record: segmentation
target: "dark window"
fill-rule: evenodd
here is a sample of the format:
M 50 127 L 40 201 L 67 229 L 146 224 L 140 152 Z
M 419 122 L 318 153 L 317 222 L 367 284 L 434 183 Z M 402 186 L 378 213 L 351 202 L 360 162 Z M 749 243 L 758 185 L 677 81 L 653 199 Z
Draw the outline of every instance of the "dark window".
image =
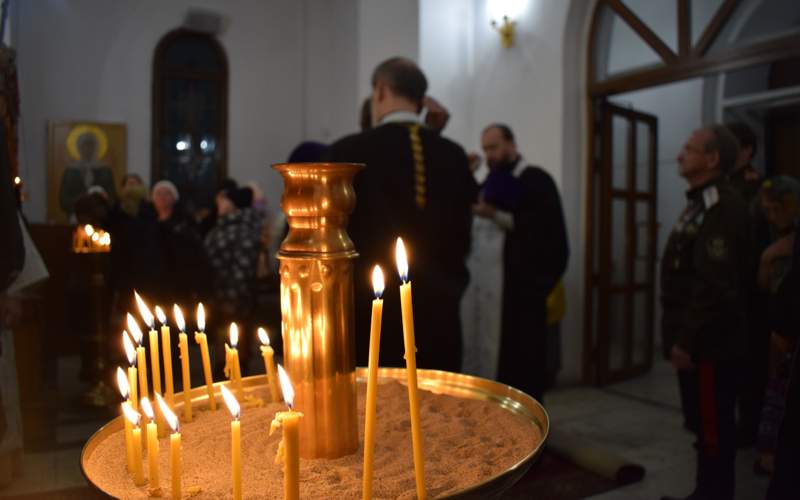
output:
M 190 213 L 212 206 L 217 184 L 227 175 L 227 115 L 228 71 L 227 61 L 223 48 L 213 36 L 181 29 L 168 33 L 159 43 L 155 52 L 153 78 L 153 97 L 152 180 L 169 179 L 179 188 L 182 207 Z

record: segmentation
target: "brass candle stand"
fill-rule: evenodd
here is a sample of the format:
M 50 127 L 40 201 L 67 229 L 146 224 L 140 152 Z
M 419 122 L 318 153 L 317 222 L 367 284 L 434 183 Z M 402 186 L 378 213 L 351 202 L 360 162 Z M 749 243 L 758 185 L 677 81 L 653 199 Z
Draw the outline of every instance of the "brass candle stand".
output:
M 358 448 L 355 372 L 355 348 L 353 310 L 353 261 L 358 255 L 346 231 L 348 218 L 355 206 L 355 195 L 352 185 L 353 177 L 364 165 L 340 163 L 275 164 L 274 168 L 283 176 L 285 186 L 281 203 L 288 220 L 289 231 L 280 248 L 280 286 L 284 363 L 295 389 L 295 407 L 306 415 L 300 422 L 300 453 L 302 458 L 335 458 L 354 453 Z

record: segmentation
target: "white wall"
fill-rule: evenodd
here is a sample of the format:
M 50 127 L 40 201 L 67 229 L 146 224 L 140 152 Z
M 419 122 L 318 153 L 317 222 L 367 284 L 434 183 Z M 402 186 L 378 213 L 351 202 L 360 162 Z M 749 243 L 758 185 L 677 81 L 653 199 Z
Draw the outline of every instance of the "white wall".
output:
M 403 56 L 415 61 L 419 60 L 419 0 L 358 0 L 358 76 L 357 83 L 359 104 L 371 94 L 371 75 L 375 67 L 384 60 L 394 56 Z
M 304 121 L 305 139 L 329 143 L 346 134 L 356 131 L 359 125 L 358 116 L 361 102 L 357 83 L 359 63 L 358 41 L 359 37 L 358 4 L 352 0 L 306 0 L 304 10 L 305 53 L 304 68 Z

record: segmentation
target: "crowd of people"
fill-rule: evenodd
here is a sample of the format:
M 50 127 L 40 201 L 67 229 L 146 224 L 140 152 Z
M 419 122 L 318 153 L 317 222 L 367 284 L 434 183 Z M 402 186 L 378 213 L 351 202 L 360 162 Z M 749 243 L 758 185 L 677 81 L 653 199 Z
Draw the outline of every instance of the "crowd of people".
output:
M 233 179 L 226 179 L 218 186 L 213 209 L 196 214 L 187 213 L 182 208 L 180 192 L 170 180 L 159 180 L 148 191 L 137 174 L 128 174 L 123 179 L 118 191 L 120 200 L 111 206 L 102 190 L 91 190 L 76 203 L 76 216 L 80 224 L 90 224 L 108 230 L 113 236 L 109 283 L 112 290 L 112 318 L 124 318 L 124 313 L 133 309 L 131 290 L 136 290 L 156 303 L 195 304 L 202 301 L 210 305 L 209 330 L 221 353 L 230 322 L 236 321 L 246 328 L 255 322 L 255 303 L 259 283 L 269 283 L 275 272 L 267 255 L 273 243 L 262 191 L 253 183 L 241 186 Z M 240 347 L 243 353 L 249 353 L 248 337 L 243 336 Z M 215 370 L 222 371 L 221 360 L 216 360 Z

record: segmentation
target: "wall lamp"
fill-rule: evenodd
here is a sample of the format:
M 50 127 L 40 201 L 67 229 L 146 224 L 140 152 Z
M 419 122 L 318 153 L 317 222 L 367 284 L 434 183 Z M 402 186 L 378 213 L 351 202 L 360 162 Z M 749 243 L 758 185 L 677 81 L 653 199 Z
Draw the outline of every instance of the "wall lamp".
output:
M 518 17 L 525 9 L 528 0 L 487 0 L 487 10 L 490 20 L 490 24 L 499 34 L 501 39 L 501 43 L 504 48 L 509 48 L 513 46 L 514 42 L 517 20 Z

